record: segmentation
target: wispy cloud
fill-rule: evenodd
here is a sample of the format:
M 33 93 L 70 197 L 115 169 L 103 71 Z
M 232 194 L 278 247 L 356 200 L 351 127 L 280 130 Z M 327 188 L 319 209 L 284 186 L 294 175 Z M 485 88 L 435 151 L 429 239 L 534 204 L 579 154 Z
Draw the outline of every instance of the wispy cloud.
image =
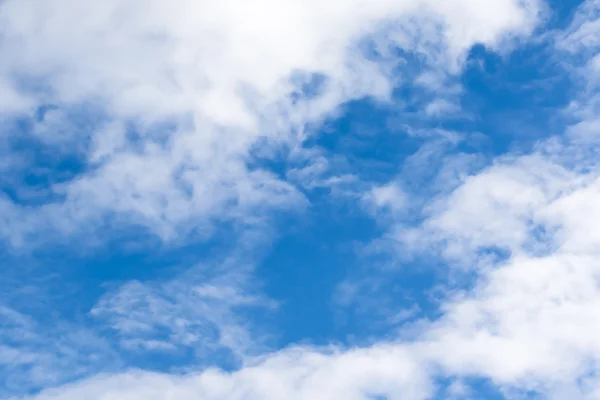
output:
M 248 270 L 241 265 L 231 265 L 226 272 L 223 267 L 200 266 L 189 269 L 184 274 L 169 281 L 143 283 L 136 281 L 126 283 L 113 292 L 109 292 L 101 298 L 91 311 L 91 315 L 111 327 L 118 335 L 120 346 L 130 351 L 161 351 L 174 352 L 191 351 L 200 364 L 205 360 L 216 360 L 211 354 L 225 353 L 221 357 L 234 365 L 265 346 L 258 332 L 252 333 L 257 327 L 247 317 L 253 309 L 272 309 L 276 305 L 258 294 L 250 295 Z M 233 260 L 226 260 L 223 265 L 231 264 Z M 215 270 L 219 272 L 215 277 Z
M 32 317 L 5 306 L 0 306 L 0 320 L 3 328 L 0 334 L 0 380 L 4 389 L 2 395 L 21 394 L 55 385 L 60 385 L 66 381 L 82 378 L 106 370 L 111 370 L 119 366 L 120 360 L 107 340 L 98 336 L 91 330 L 59 320 L 42 324 Z

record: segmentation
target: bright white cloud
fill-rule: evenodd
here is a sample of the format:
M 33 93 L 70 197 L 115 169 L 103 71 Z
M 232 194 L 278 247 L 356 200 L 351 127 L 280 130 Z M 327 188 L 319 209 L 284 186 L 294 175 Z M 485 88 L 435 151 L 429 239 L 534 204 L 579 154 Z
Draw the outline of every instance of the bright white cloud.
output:
M 600 301 L 599 273 L 597 259 L 598 238 L 593 233 L 599 211 L 597 197 L 599 177 L 597 168 L 586 172 L 570 170 L 540 154 L 518 158 L 495 166 L 469 179 L 436 209 L 419 233 L 429 244 L 423 248 L 439 247 L 446 257 L 459 262 L 461 266 L 481 271 L 479 282 L 471 293 L 462 293 L 443 307 L 444 317 L 430 327 L 426 334 L 428 351 L 449 373 L 490 377 L 497 383 L 541 392 L 549 398 L 586 398 L 592 394 L 586 383 L 580 384 L 577 380 L 591 378 L 600 357 L 600 343 L 596 339 L 600 326 L 593 310 Z M 479 253 L 495 246 L 509 252 L 508 259 L 491 262 Z M 559 154 L 570 150 L 558 148 Z
M 265 170 L 249 169 L 247 163 L 256 147 L 292 145 L 303 140 L 307 124 L 316 123 L 346 101 L 368 95 L 385 99 L 396 78 L 389 70 L 397 61 L 388 50 L 397 47 L 425 58 L 434 71 L 456 72 L 467 50 L 477 41 L 493 47 L 503 46 L 511 35 L 525 34 L 533 28 L 538 12 L 537 1 L 494 0 L 483 3 L 461 0 L 439 2 L 430 0 L 412 1 L 229 1 L 213 2 L 181 0 L 173 2 L 112 0 L 85 4 L 70 0 L 7 0 L 0 5 L 0 52 L 4 61 L 0 67 L 0 81 L 9 82 L 11 110 L 5 107 L 2 113 L 22 112 L 24 106 L 53 104 L 58 108 L 38 130 L 48 147 L 64 141 L 64 131 L 85 146 L 85 171 L 70 181 L 50 187 L 61 199 L 30 210 L 3 198 L 0 205 L 4 216 L 2 235 L 17 245 L 44 231 L 80 232 L 102 224 L 105 217 L 117 214 L 117 220 L 141 224 L 165 239 L 210 231 L 214 217 L 237 221 L 273 207 L 296 207 L 304 202 L 297 190 Z M 80 130 L 60 125 L 60 115 L 85 105 L 99 117 Z M 370 39 L 380 53 L 381 61 L 370 60 L 364 48 L 364 39 Z M 322 87 L 310 88 L 313 76 L 323 77 Z

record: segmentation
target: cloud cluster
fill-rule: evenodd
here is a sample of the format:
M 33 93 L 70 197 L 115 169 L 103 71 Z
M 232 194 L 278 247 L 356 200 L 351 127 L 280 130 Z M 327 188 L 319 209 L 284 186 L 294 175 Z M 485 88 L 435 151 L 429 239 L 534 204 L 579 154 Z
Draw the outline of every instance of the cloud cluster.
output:
M 455 292 L 442 307 L 443 315 L 439 320 L 418 324 L 412 331 L 413 340 L 395 343 L 380 343 L 368 348 L 322 350 L 310 348 L 288 349 L 251 361 L 243 368 L 233 373 L 206 371 L 177 377 L 136 372 L 91 379 L 82 383 L 42 394 L 36 399 L 112 398 L 142 399 L 153 395 L 157 398 L 208 399 L 333 398 L 367 399 L 379 396 L 396 399 L 429 399 L 439 388 L 435 383 L 439 377 L 452 377 L 458 380 L 474 377 L 489 379 L 509 396 L 533 392 L 550 399 L 596 398 L 600 387 L 596 374 L 600 353 L 600 322 L 595 311 L 600 305 L 600 269 L 598 263 L 599 238 L 594 233 L 600 213 L 600 171 L 568 171 L 549 155 L 534 154 L 516 158 L 492 167 L 469 179 L 438 207 L 421 229 L 433 240 L 444 238 L 444 256 L 454 260 L 461 253 L 466 267 L 478 269 L 479 279 L 473 291 Z M 511 254 L 492 263 L 470 255 L 491 246 L 504 247 Z M 478 219 L 491 222 L 483 233 L 469 221 Z M 471 207 L 465 208 L 456 195 L 469 199 Z M 558 154 L 569 151 L 559 147 Z
M 432 0 L 412 1 L 225 1 L 217 3 L 201 1 L 109 1 L 84 5 L 72 0 L 7 0 L 0 5 L 0 42 L 2 95 L 3 116 L 30 120 L 30 129 L 6 127 L 7 135 L 27 136 L 55 158 L 75 157 L 79 165 L 70 177 L 60 180 L 50 175 L 41 183 L 46 194 L 34 208 L 20 195 L 1 197 L 2 235 L 12 244 L 35 243 L 42 232 L 92 232 L 102 225 L 137 224 L 167 240 L 192 234 L 209 235 L 216 219 L 251 223 L 270 208 L 296 208 L 306 202 L 297 189 L 255 161 L 273 156 L 282 147 L 301 150 L 304 139 L 319 122 L 350 100 L 368 96 L 386 100 L 398 77 L 397 68 L 403 64 L 398 50 L 421 58 L 424 67 L 442 75 L 458 71 L 468 49 L 476 42 L 499 48 L 506 45 L 511 37 L 527 34 L 535 24 L 540 9 L 536 1 L 494 0 L 482 5 L 464 0 L 440 3 Z M 84 114 L 78 130 L 70 126 L 73 119 Z
M 445 389 L 436 385 L 438 377 L 451 377 L 459 381 L 473 377 L 489 379 L 509 396 L 535 392 L 547 399 L 596 398 L 600 387 L 596 374 L 600 353 L 600 321 L 595 311 L 600 305 L 600 269 L 597 261 L 600 238 L 594 233 L 600 214 L 600 171 L 597 167 L 584 171 L 565 167 L 562 156 L 575 150 L 564 147 L 552 147 L 552 153 L 541 152 L 505 160 L 468 179 L 447 198 L 440 201 L 420 229 L 428 240 L 442 241 L 442 256 L 452 261 L 462 254 L 461 266 L 478 269 L 479 279 L 473 290 L 455 292 L 442 306 L 443 316 L 437 321 L 420 323 L 411 329 L 412 340 L 377 344 L 371 347 L 352 349 L 291 348 L 253 360 L 237 372 L 227 373 L 208 370 L 178 377 L 137 372 L 91 379 L 82 383 L 42 394 L 36 399 L 112 398 L 142 399 L 154 395 L 158 398 L 206 399 L 333 398 L 367 399 L 379 396 L 396 399 L 426 399 Z M 510 255 L 493 262 L 473 255 L 492 246 L 504 248 Z M 491 221 L 481 233 L 481 224 L 470 224 L 470 220 Z M 468 200 L 468 208 L 457 197 Z
M 421 55 L 429 69 L 442 74 L 456 73 L 466 52 L 475 42 L 501 47 L 507 35 L 531 32 L 539 5 L 521 1 L 339 1 L 170 2 L 106 1 L 93 6 L 66 0 L 10 0 L 0 4 L 1 51 L 13 55 L 0 73 L 0 77 L 28 73 L 5 85 L 13 108 L 2 111 L 12 115 L 50 102 L 65 113 L 84 103 L 96 108 L 100 117 L 89 137 L 73 139 L 83 142 L 84 170 L 73 179 L 51 187 L 62 199 L 29 209 L 13 199 L 4 198 L 6 236 L 25 234 L 44 225 L 67 232 L 109 213 L 140 223 L 166 239 L 216 219 L 252 223 L 272 208 L 297 206 L 305 201 L 298 189 L 266 168 L 253 166 L 256 158 L 272 156 L 275 146 L 301 147 L 310 129 L 348 100 L 371 95 L 385 100 L 397 77 L 393 48 Z M 597 86 L 593 74 L 567 113 L 579 121 L 563 135 L 542 141 L 530 154 L 500 156 L 493 164 L 457 182 L 423 207 L 419 224 L 407 230 L 402 210 L 411 200 L 398 179 L 364 196 L 372 212 L 393 222 L 388 236 L 403 252 L 426 253 L 451 268 L 471 271 L 478 277 L 471 290 L 453 289 L 441 307 L 442 316 L 434 321 L 422 320 L 406 329 L 401 340 L 386 340 L 364 348 L 288 348 L 258 357 L 243 357 L 243 366 L 232 372 L 208 369 L 177 374 L 134 371 L 98 376 L 32 396 L 35 400 L 104 399 L 378 399 L 474 398 L 468 383 L 471 378 L 487 379 L 511 399 L 533 394 L 550 399 L 595 399 L 600 395 L 597 367 L 600 360 L 600 266 L 598 262 L 600 210 L 600 169 L 597 164 Z M 238 293 L 227 277 L 212 284 L 174 281 L 158 285 L 128 284 L 101 299 L 91 313 L 116 329 L 123 346 L 193 346 L 203 338 L 188 335 L 216 325 L 223 328 L 216 341 L 242 355 L 248 349 L 232 309 L 262 302 Z M 597 2 L 587 1 L 579 10 L 572 25 L 556 37 L 557 51 L 577 54 L 575 67 L 596 72 Z M 34 133 L 43 138 L 61 114 L 45 114 Z M 377 51 L 364 47 L 367 38 Z

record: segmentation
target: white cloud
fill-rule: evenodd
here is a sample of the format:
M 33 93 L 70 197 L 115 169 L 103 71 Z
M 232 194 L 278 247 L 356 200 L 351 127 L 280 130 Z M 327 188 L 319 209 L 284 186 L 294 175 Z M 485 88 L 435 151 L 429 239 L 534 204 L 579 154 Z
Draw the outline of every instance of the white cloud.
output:
M 112 377 L 99 377 L 71 387 L 65 391 L 56 391 L 41 395 L 36 399 L 107 399 L 117 397 L 121 399 L 163 399 L 171 397 L 184 400 L 191 399 L 284 399 L 343 399 L 355 400 L 386 396 L 408 400 L 425 398 L 432 391 L 427 377 L 415 363 L 409 351 L 398 346 L 382 346 L 370 349 L 361 349 L 340 353 L 335 350 L 323 352 L 300 348 L 283 351 L 244 369 L 230 374 L 217 371 L 211 371 L 179 377 L 139 372 L 134 372 Z
M 535 238 L 536 231 L 547 229 L 551 231 L 556 228 L 546 222 L 543 208 L 567 190 L 578 188 L 578 181 L 585 179 L 539 154 L 535 154 L 515 159 L 509 159 L 482 171 L 477 175 L 468 177 L 448 198 L 444 197 L 427 205 L 425 209 L 427 219 L 423 226 L 415 229 L 403 229 L 398 232 L 398 240 L 406 243 L 408 248 L 421 248 L 428 249 L 437 242 L 441 246 L 441 250 L 448 258 L 471 256 L 478 250 L 485 250 L 493 247 L 508 251 L 516 252 L 545 245 L 552 245 L 547 237 Z M 465 263 L 474 262 L 471 258 L 457 261 Z
M 403 207 L 405 203 L 405 195 L 403 190 L 395 183 L 385 185 L 376 187 L 372 191 L 372 200 L 377 207 L 397 209 Z
M 385 57 L 386 49 L 397 46 L 425 57 L 434 70 L 456 71 L 466 51 L 476 42 L 502 47 L 508 35 L 527 34 L 534 25 L 538 12 L 537 1 L 494 0 L 483 3 L 461 0 L 438 2 L 430 0 L 415 1 L 251 1 L 194 2 L 189 0 L 165 1 L 105 1 L 84 4 L 73 0 L 7 0 L 0 5 L 0 26 L 2 37 L 0 79 L 10 82 L 16 76 L 20 83 L 16 94 L 38 105 L 54 104 L 60 114 L 86 104 L 101 118 L 77 135 L 88 148 L 83 160 L 87 170 L 65 184 L 51 187 L 62 196 L 62 200 L 30 210 L 2 199 L 6 222 L 1 234 L 16 243 L 26 242 L 42 230 L 76 232 L 102 224 L 104 216 L 117 214 L 119 221 L 132 221 L 169 240 L 197 230 L 210 232 L 213 218 L 236 220 L 256 213 L 256 208 L 296 207 L 304 201 L 296 189 L 264 170 L 249 170 L 247 162 L 254 146 L 274 146 L 301 141 L 307 124 L 316 123 L 346 101 L 368 95 L 385 99 L 396 77 L 389 74 L 390 57 L 380 63 L 369 60 L 361 48 L 363 39 L 371 37 Z M 317 74 L 325 78 L 316 95 L 297 95 L 307 84 L 302 78 Z M 51 125 L 55 135 L 66 127 Z M 173 130 L 160 129 L 165 124 L 172 124 Z M 54 135 L 46 129 L 44 138 Z

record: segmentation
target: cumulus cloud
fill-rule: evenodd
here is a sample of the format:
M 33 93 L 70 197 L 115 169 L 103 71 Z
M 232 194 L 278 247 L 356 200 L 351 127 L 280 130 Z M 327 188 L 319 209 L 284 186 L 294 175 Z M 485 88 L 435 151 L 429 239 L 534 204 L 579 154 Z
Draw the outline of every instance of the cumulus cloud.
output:
M 431 326 L 424 337 L 436 338 L 426 346 L 450 373 L 491 377 L 496 383 L 538 392 L 549 398 L 592 398 L 597 383 L 593 377 L 598 358 L 596 336 L 598 325 L 592 310 L 600 299 L 597 264 L 597 241 L 590 224 L 594 224 L 597 207 L 598 169 L 586 172 L 568 170 L 559 163 L 538 154 L 519 158 L 493 167 L 468 180 L 456 190 L 419 230 L 420 239 L 430 242 L 424 248 L 438 247 L 445 258 L 457 262 L 462 268 L 473 268 L 479 272 L 478 282 L 472 292 L 458 293 L 443 307 L 444 317 Z M 484 253 L 495 247 L 508 252 L 507 256 L 490 260 Z M 475 224 L 478 218 L 486 223 Z M 568 149 L 556 149 L 561 153 Z

